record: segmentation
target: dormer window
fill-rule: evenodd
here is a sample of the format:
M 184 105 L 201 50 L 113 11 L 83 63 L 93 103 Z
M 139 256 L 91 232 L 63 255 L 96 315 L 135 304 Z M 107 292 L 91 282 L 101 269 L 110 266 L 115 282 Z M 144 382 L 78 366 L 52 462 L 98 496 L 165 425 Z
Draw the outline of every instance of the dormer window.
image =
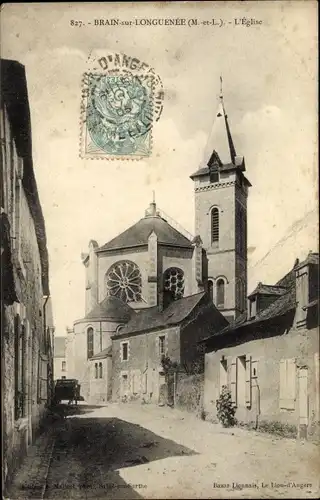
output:
M 214 183 L 219 182 L 219 173 L 216 169 L 216 171 L 211 171 L 210 174 L 210 183 Z
M 216 151 L 213 151 L 213 152 L 207 164 L 209 168 L 210 182 L 211 183 L 219 182 L 219 168 L 221 164 L 220 158 L 219 157 Z
M 250 300 L 250 312 L 249 310 L 250 315 L 250 319 L 255 319 L 257 312 L 257 297 L 255 296 L 254 298 Z

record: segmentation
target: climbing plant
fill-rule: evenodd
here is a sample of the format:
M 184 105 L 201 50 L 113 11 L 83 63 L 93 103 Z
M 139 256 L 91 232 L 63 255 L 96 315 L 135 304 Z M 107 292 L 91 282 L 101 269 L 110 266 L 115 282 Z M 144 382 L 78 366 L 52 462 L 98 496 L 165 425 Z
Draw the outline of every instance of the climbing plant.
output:
M 221 394 L 217 400 L 216 399 L 217 416 L 223 427 L 230 427 L 236 424 L 235 414 L 236 410 L 232 402 L 231 393 L 225 384 L 222 388 Z

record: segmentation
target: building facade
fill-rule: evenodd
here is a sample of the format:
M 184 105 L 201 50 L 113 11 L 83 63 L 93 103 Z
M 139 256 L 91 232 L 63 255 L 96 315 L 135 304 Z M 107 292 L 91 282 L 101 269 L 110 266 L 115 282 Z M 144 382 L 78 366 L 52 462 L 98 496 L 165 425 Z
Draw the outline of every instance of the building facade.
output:
M 55 336 L 54 339 L 54 380 L 60 379 L 64 379 L 68 378 L 67 373 L 66 350 L 66 337 L 59 336 Z
M 205 291 L 172 302 L 166 307 L 160 308 L 156 306 L 136 313 L 126 325 L 119 329 L 112 338 L 113 388 L 112 399 L 141 399 L 157 403 L 163 399 L 166 382 L 165 375 L 161 361 L 163 357 L 169 358 L 171 362 L 175 363 L 187 373 L 198 372 L 203 372 L 203 365 L 204 357 L 197 344 L 201 339 L 228 324 L 226 320 L 216 308 Z
M 205 359 L 204 407 L 209 419 L 217 420 L 216 402 L 224 385 L 229 387 L 233 403 L 236 408 L 236 417 L 239 422 L 269 428 L 273 426 L 301 437 L 319 438 L 319 298 L 319 255 L 311 253 L 302 263 L 296 262 L 294 268 L 275 285 L 267 285 L 260 283 L 249 297 L 248 313 L 244 315 L 215 335 L 205 340 L 206 351 Z
M 112 378 L 110 375 L 110 351 L 112 343 L 111 337 L 120 325 L 124 325 L 130 318 L 134 312 L 129 305 L 123 302 L 115 296 L 111 296 L 105 298 L 102 302 L 93 308 L 83 319 L 77 320 L 74 324 L 73 329 L 67 330 L 66 347 L 66 358 L 68 370 L 68 377 L 77 379 L 81 387 L 81 394 L 87 402 L 94 403 L 103 402 L 111 398 L 112 388 Z
M 118 381 L 120 352 L 118 338 L 126 333 L 138 338 L 132 344 L 143 342 L 148 338 L 159 333 L 150 333 L 147 323 L 139 332 L 130 330 L 137 317 L 141 319 L 155 311 L 165 320 L 165 312 L 175 302 L 178 309 L 180 303 L 205 292 L 210 297 L 211 309 L 208 328 L 215 332 L 218 325 L 239 315 L 246 307 L 247 256 L 246 247 L 247 220 L 246 213 L 249 182 L 244 175 L 245 167 L 244 159 L 236 154 L 221 95 L 215 122 L 199 169 L 191 176 L 195 186 L 196 217 L 195 221 L 196 237 L 190 234 L 158 208 L 154 199 L 140 220 L 110 241 L 101 246 L 94 240 L 90 240 L 88 253 L 81 255 L 86 274 L 85 295 L 85 318 L 76 321 L 67 334 L 67 360 L 69 376 L 78 379 L 84 391 L 84 397 L 94 398 L 91 388 L 98 384 L 91 377 L 96 374 L 96 368 L 89 360 L 112 345 L 112 395 L 118 397 L 120 393 Z M 111 297 L 119 300 L 129 308 L 132 314 L 118 304 L 117 309 L 122 312 L 114 317 L 107 314 Z M 198 339 L 203 337 L 199 323 L 194 335 L 189 335 L 186 349 L 193 353 Z M 178 345 L 187 342 L 181 336 L 184 329 L 178 321 L 166 338 L 173 339 L 178 334 Z M 141 360 L 137 359 L 137 369 L 144 373 L 145 367 L 141 367 Z M 160 330 L 166 327 L 163 321 Z M 149 352 L 149 348 L 144 348 L 144 352 Z
M 2 275 L 1 286 L 2 400 L 3 415 L 2 422 L 3 478 L 4 484 L 9 482 L 13 472 L 19 464 L 30 443 L 34 440 L 46 411 L 46 405 L 51 399 L 53 387 L 53 350 L 52 339 L 53 331 L 52 314 L 48 275 L 48 259 L 44 221 L 38 195 L 32 161 L 30 116 L 25 71 L 22 65 L 14 61 L 1 60 L 1 73 L 2 96 L 1 105 L 1 263 Z

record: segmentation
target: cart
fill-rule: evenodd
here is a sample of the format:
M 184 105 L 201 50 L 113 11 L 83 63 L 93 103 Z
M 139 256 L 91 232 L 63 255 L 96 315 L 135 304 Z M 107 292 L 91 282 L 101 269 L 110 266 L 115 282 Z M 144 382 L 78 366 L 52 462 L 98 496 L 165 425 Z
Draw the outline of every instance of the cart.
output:
M 56 404 L 60 404 L 62 400 L 67 400 L 69 405 L 74 401 L 77 406 L 78 401 L 82 399 L 80 395 L 80 386 L 77 379 L 59 379 L 56 381 L 54 395 L 54 400 Z

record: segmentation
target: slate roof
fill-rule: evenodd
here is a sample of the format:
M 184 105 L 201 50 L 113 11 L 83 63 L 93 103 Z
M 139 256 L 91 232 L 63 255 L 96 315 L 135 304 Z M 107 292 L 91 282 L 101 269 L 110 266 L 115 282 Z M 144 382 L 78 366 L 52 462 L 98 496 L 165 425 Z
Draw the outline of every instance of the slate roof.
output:
M 104 359 L 108 357 L 112 357 L 112 346 L 109 346 L 109 347 L 105 349 L 99 353 L 98 353 L 90 358 L 90 362 L 92 360 Z
M 122 301 L 116 297 L 110 295 L 97 305 L 86 315 L 84 319 L 89 320 L 111 320 L 123 322 L 129 320 L 134 313 L 133 309 L 127 304 Z
M 54 358 L 65 358 L 66 354 L 65 352 L 66 346 L 66 337 L 64 336 L 55 336 L 54 339 Z
M 254 296 L 258 293 L 262 295 L 281 295 L 285 293 L 287 289 L 287 288 L 283 286 L 269 285 L 264 284 L 260 282 L 254 290 L 248 297 Z
M 204 342 L 213 337 L 221 336 L 235 331 L 241 328 L 266 321 L 276 317 L 282 316 L 291 310 L 295 309 L 296 305 L 295 271 L 295 267 L 277 283 L 286 283 L 287 287 L 286 291 L 267 307 L 258 313 L 254 319 L 248 319 L 247 313 L 244 313 L 238 317 L 232 323 L 210 337 L 203 339 Z
M 187 248 L 192 248 L 191 242 L 182 234 L 170 225 L 166 220 L 159 216 L 146 216 L 138 221 L 138 222 L 104 245 L 97 249 L 98 252 L 143 246 L 147 245 L 150 234 L 154 231 L 158 238 L 158 242 L 166 245 Z
M 203 298 L 206 295 L 204 291 L 172 302 L 167 308 L 162 311 L 156 306 L 149 308 L 143 309 L 133 315 L 131 319 L 114 337 L 123 336 L 129 334 L 136 333 L 148 330 L 157 329 L 172 325 L 177 325 L 187 318 Z
M 238 166 L 232 163 L 230 163 L 223 165 L 223 164 L 218 167 L 218 170 L 221 171 L 228 171 L 233 170 L 237 168 L 241 170 L 242 171 L 244 171 L 246 169 L 242 166 Z M 203 167 L 199 169 L 190 176 L 191 178 L 196 177 L 204 176 L 209 174 L 209 167 L 207 166 L 208 167 Z

